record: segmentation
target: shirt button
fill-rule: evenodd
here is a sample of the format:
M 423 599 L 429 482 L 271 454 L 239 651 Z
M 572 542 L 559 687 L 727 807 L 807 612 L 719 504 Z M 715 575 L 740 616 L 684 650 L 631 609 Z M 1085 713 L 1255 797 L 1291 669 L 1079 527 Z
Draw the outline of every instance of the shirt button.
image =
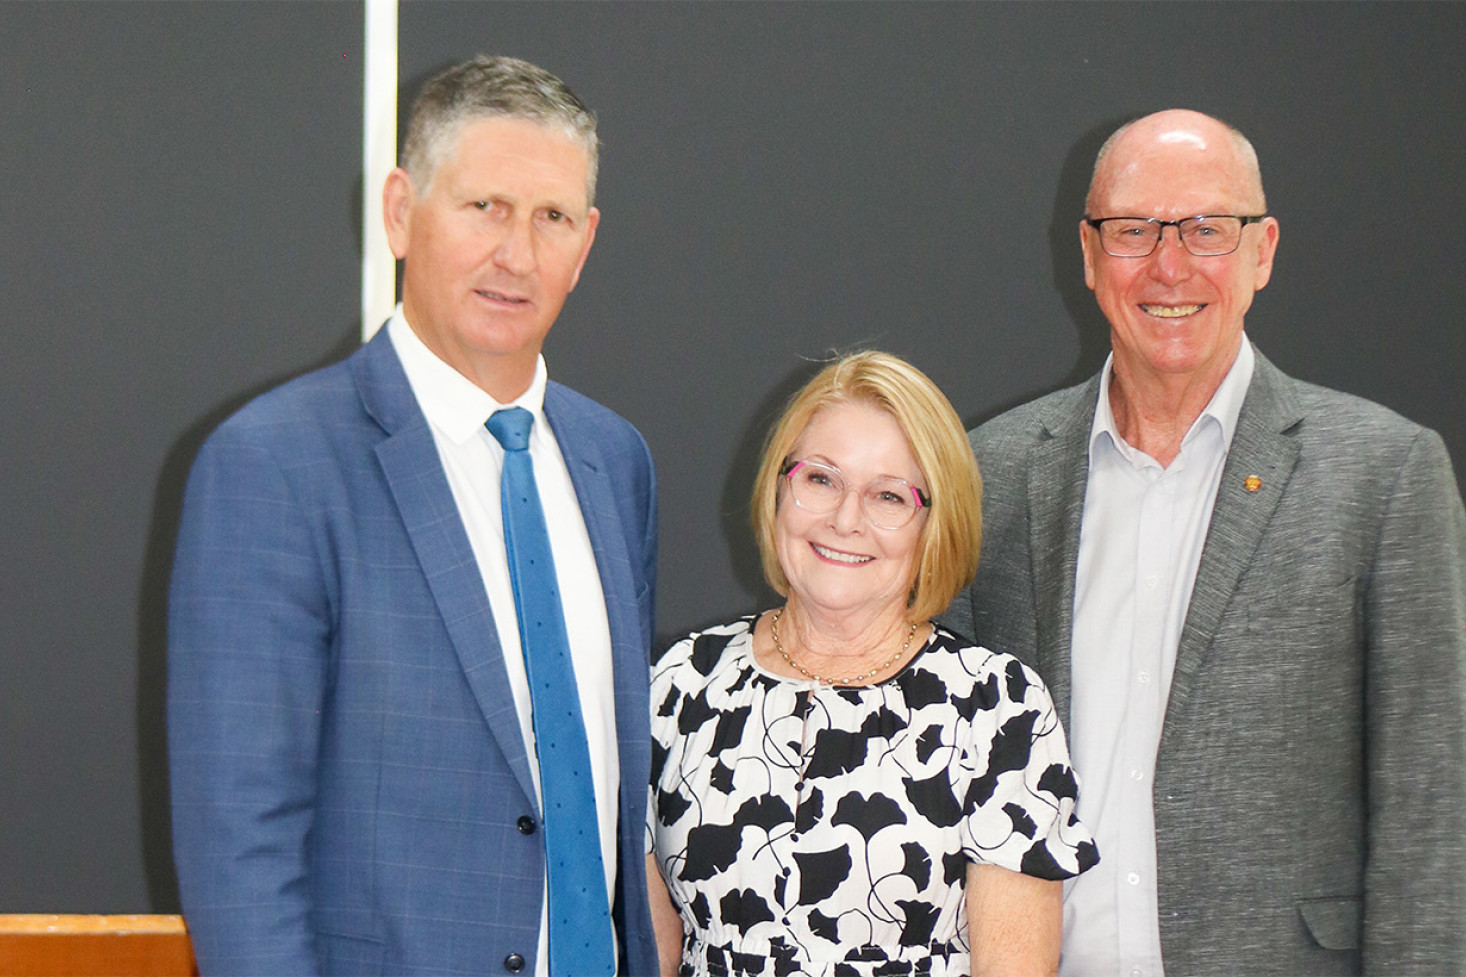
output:
M 1159 579 L 1158 575 L 1154 574 L 1147 574 L 1144 579 L 1145 586 L 1149 589 L 1154 589 L 1158 586 Z
M 1140 684 L 1145 685 L 1149 684 L 1151 680 L 1151 674 L 1147 670 L 1142 670 L 1137 675 L 1137 680 Z
M 1143 972 L 1137 968 L 1130 971 L 1130 977 L 1143 977 Z
M 1144 780 L 1144 775 L 1143 771 L 1136 769 L 1138 770 L 1132 770 L 1130 775 L 1132 779 L 1137 782 Z
M 510 973 L 519 973 L 524 970 L 525 963 L 525 959 L 521 954 L 515 953 L 511 953 L 505 957 L 503 962 L 505 970 Z
M 1131 871 L 1126 878 L 1128 883 L 1132 885 L 1138 885 L 1140 882 L 1140 874 Z
M 516 826 L 519 832 L 524 835 L 532 835 L 536 829 L 536 821 L 531 817 L 526 815 L 518 818 L 516 822 Z

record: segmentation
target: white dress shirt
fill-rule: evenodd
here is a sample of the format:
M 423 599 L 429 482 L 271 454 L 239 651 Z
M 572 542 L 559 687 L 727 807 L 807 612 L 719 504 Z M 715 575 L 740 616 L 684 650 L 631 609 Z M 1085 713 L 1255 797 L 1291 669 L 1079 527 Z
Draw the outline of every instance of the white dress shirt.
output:
M 537 793 L 540 788 L 531 705 L 504 539 L 499 495 L 504 449 L 483 425 L 495 411 L 516 405 L 534 414 L 529 450 L 548 529 L 589 746 L 608 898 L 612 899 L 616 861 L 617 804 L 619 776 L 609 624 L 594 553 L 568 469 L 543 408 L 548 373 L 541 355 L 530 387 L 515 401 L 503 405 L 435 355 L 410 328 L 399 305 L 387 325 L 389 336 L 428 424 L 487 592 Z M 543 903 L 536 973 L 543 977 L 548 971 L 546 907 Z
M 1077 813 L 1095 836 L 1102 860 L 1094 869 L 1065 883 L 1062 977 L 1159 977 L 1163 974 L 1158 922 L 1157 867 L 1152 791 L 1154 769 L 1178 646 L 1225 461 L 1256 359 L 1244 335 L 1237 358 L 1212 399 L 1184 436 L 1179 454 L 1167 468 L 1123 440 L 1116 428 L 1109 401 L 1114 356 L 1105 363 L 1089 445 L 1089 472 L 1079 541 L 1071 661 L 1070 742 L 1073 762 L 1082 782 Z

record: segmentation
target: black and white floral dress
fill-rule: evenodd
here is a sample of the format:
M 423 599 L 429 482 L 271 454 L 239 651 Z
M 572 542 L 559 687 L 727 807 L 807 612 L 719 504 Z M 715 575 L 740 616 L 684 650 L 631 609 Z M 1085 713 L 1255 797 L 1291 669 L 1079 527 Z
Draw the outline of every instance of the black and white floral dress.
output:
M 940 627 L 899 674 L 875 686 L 844 688 L 777 676 L 756 665 L 752 652 L 753 616 L 682 639 L 653 668 L 652 686 L 653 779 L 647 837 L 688 933 L 683 950 L 683 974 L 945 975 L 970 973 L 964 885 L 969 862 L 993 864 L 1045 879 L 1073 877 L 1098 861 L 1093 839 L 1074 816 L 1076 787 L 1062 731 L 1047 691 L 1035 674 L 1011 656 L 973 647 Z

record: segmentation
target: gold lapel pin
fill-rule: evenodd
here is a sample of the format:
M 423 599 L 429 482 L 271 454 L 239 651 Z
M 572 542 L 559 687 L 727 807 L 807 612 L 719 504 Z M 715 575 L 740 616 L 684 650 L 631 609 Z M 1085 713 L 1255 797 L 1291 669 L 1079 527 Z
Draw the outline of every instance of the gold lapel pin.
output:
M 1260 477 L 1256 475 L 1250 475 L 1245 478 L 1244 485 L 1247 491 L 1254 493 L 1259 491 L 1262 483 Z

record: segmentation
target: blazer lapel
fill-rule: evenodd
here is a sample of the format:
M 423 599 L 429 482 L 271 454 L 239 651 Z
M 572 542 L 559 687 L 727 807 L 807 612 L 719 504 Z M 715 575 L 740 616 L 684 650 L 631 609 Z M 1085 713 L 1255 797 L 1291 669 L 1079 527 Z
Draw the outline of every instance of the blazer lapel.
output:
M 604 598 L 612 644 L 613 674 L 618 729 L 636 729 L 649 715 L 647 684 L 649 668 L 649 636 L 643 636 L 634 584 L 638 577 L 638 569 L 632 566 L 608 469 L 593 432 L 583 427 L 579 414 L 553 382 L 546 390 L 545 410 L 567 466 L 593 549 Z M 626 756 L 627 746 L 642 746 L 649 750 L 644 736 L 618 735 L 624 769 L 640 769 L 642 758 Z M 634 759 L 638 766 L 627 766 Z
M 490 606 L 477 564 L 429 429 L 384 329 L 367 345 L 356 371 L 357 384 L 365 408 L 389 435 L 376 446 L 376 453 L 416 555 L 469 684 L 493 736 L 528 799 L 536 798 L 526 751 Z
M 1303 417 L 1288 378 L 1258 352 L 1255 368 L 1226 460 L 1178 649 L 1162 737 L 1171 732 L 1183 711 L 1197 673 L 1211 646 L 1222 618 L 1281 499 L 1297 463 L 1299 446 L 1288 433 Z M 1256 477 L 1255 489 L 1248 489 L 1248 478 Z
M 1051 411 L 1044 413 L 1028 467 L 1029 545 L 1033 568 L 1035 620 L 1039 666 L 1063 721 L 1068 722 L 1071 687 L 1071 654 L 1078 547 L 1088 468 L 1088 434 L 1092 425 L 1099 382 L 1098 377 L 1070 391 L 1070 398 L 1056 400 Z

